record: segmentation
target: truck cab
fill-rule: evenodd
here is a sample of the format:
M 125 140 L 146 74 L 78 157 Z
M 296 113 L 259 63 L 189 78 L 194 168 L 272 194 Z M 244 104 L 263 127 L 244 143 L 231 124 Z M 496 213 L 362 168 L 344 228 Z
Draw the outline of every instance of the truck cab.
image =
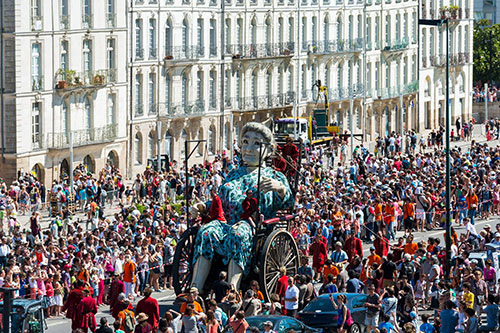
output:
M 12 333 L 42 333 L 47 332 L 48 328 L 44 316 L 44 310 L 45 306 L 42 301 L 27 299 L 13 299 L 11 321 Z M 0 303 L 0 313 L 3 313 L 3 300 Z
M 275 138 L 278 143 L 284 143 L 287 137 L 294 137 L 295 132 L 294 130 L 295 122 L 294 118 L 279 118 L 274 121 L 274 126 L 273 130 Z M 308 118 L 296 118 L 296 132 L 297 136 L 296 139 L 301 140 L 305 145 L 310 143 Z

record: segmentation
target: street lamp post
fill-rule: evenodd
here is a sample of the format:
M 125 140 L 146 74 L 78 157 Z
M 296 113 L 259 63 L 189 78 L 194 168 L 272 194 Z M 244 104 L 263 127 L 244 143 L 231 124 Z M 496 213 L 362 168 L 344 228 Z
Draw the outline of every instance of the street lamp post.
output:
M 419 19 L 419 25 L 436 26 L 440 27 L 445 24 L 446 30 L 446 106 L 445 110 L 446 114 L 445 136 L 446 160 L 446 218 L 446 254 L 445 277 L 447 281 L 449 279 L 451 259 L 451 199 L 450 195 L 451 191 L 450 174 L 450 125 L 449 94 L 449 19 L 433 20 Z
M 186 222 L 189 228 L 189 200 L 188 196 L 189 192 L 189 174 L 188 161 L 191 156 L 201 143 L 206 142 L 206 140 L 185 140 L 184 145 L 185 145 L 184 149 L 185 153 L 185 194 L 184 192 L 185 198 L 185 206 Z M 195 147 L 192 150 L 188 151 L 189 147 L 189 143 L 196 143 Z

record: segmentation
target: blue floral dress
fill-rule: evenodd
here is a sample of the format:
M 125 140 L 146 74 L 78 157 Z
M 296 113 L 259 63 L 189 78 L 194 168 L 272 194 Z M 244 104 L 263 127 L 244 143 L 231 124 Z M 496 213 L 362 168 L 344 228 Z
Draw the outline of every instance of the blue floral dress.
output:
M 198 232 L 195 244 L 194 261 L 201 255 L 209 260 L 213 259 L 214 254 L 217 253 L 223 257 L 223 263 L 227 265 L 232 258 L 242 269 L 247 275 L 252 255 L 252 248 L 253 230 L 249 223 L 239 218 L 243 212 L 242 203 L 246 196 L 246 191 L 251 188 L 256 194 L 258 185 L 257 177 L 258 171 L 249 172 L 246 167 L 241 167 L 230 172 L 219 189 L 219 196 L 221 200 L 227 223 L 214 220 L 202 226 Z M 260 211 L 266 219 L 274 217 L 277 210 L 291 207 L 294 200 L 287 179 L 281 172 L 266 167 L 261 169 L 261 179 L 265 177 L 277 180 L 284 184 L 286 188 L 285 195 L 282 200 L 276 192 L 260 193 Z

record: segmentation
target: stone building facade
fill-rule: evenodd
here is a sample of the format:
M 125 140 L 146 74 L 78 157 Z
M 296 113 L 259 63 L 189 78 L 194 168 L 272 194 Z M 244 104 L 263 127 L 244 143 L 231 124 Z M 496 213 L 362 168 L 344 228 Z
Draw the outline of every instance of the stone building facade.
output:
M 4 87 L 2 98 L 3 119 L 2 124 L 2 158 L 0 162 L 0 176 L 7 180 L 15 179 L 18 171 L 32 171 L 47 184 L 71 170 L 69 152 L 70 131 L 72 135 L 74 150 L 74 167 L 80 163 L 85 163 L 89 170 L 99 170 L 107 162 L 124 168 L 127 155 L 127 112 L 128 99 L 126 58 L 119 56 L 127 53 L 127 18 L 125 2 L 118 0 L 84 0 L 80 1 L 62 0 L 45 1 L 39 0 L 4 0 L 2 11 L 4 26 L 3 44 L 4 56 L 1 67 Z

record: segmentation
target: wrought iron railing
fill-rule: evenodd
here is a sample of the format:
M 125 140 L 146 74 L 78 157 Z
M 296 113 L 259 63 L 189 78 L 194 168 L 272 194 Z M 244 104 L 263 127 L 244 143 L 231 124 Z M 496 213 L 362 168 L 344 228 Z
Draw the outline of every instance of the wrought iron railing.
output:
M 143 60 L 144 58 L 144 49 L 142 48 L 136 48 L 135 51 L 135 59 L 138 60 Z
M 70 16 L 68 15 L 61 15 L 60 18 L 60 29 L 65 30 L 69 29 L 70 27 Z
M 312 41 L 308 42 L 307 47 L 308 51 L 313 54 L 337 53 L 344 52 L 352 52 L 359 51 L 363 49 L 363 38 L 351 39 L 353 40 L 345 39 L 325 41 Z
M 229 104 L 232 106 L 233 110 L 246 111 L 264 110 L 267 109 L 291 106 L 295 100 L 295 92 L 291 91 L 284 93 L 244 97 L 238 97 L 232 98 Z
M 328 97 L 329 101 L 338 101 L 345 100 L 353 98 L 358 98 L 363 97 L 364 90 L 364 86 L 361 84 L 355 84 L 350 87 L 338 88 L 328 88 Z M 315 91 L 312 97 L 316 100 L 317 95 L 317 91 Z
M 90 87 L 103 86 L 110 82 L 116 82 L 116 69 L 105 69 L 103 70 L 89 71 L 81 72 L 67 71 L 67 73 L 59 71 L 56 74 L 56 78 L 57 84 L 56 89 L 66 89 L 83 88 Z
M 41 31 L 43 28 L 43 24 L 42 17 L 36 16 L 32 16 L 32 20 L 31 24 L 32 26 L 32 31 Z
M 156 59 L 157 57 L 157 48 L 149 48 L 149 59 Z
M 85 29 L 89 29 L 93 28 L 93 15 L 89 15 L 83 14 L 82 17 L 82 27 Z
M 135 104 L 135 115 L 138 116 L 142 116 L 144 113 L 144 109 L 143 104 Z
M 157 106 L 160 116 L 171 118 L 180 118 L 192 116 L 201 116 L 206 113 L 205 100 L 199 100 L 194 102 L 184 103 L 169 103 L 171 102 L 163 103 L 158 103 Z
M 43 90 L 44 87 L 43 82 L 43 75 L 33 75 L 32 78 L 32 91 L 39 91 Z
M 384 46 L 384 51 L 393 51 L 402 50 L 408 48 L 409 44 L 409 38 L 407 37 L 402 37 L 404 38 L 396 39 L 395 39 L 391 41 L 386 41 L 385 48 Z
M 149 103 L 148 113 L 151 115 L 153 115 L 157 114 L 158 110 L 158 104 L 156 103 Z
M 283 57 L 290 56 L 294 54 L 294 42 L 283 42 L 281 43 L 250 44 L 232 44 L 226 46 L 226 54 L 229 54 L 233 56 L 233 59 L 251 59 L 255 58 L 276 57 Z
M 73 146 L 76 147 L 91 144 L 101 143 L 113 141 L 117 136 L 117 131 L 118 129 L 117 124 L 112 124 L 101 127 L 96 127 L 88 129 L 73 130 Z M 38 135 L 32 139 L 32 149 L 63 149 L 69 147 L 69 132 L 59 132 L 57 133 L 50 133 Z
M 198 59 L 200 57 L 204 55 L 204 47 L 198 46 L 176 46 L 172 47 L 167 47 L 165 50 L 165 60 L 171 60 L 175 61 L 190 60 Z
M 106 24 L 107 28 L 115 28 L 116 26 L 116 14 L 114 13 L 106 13 Z

